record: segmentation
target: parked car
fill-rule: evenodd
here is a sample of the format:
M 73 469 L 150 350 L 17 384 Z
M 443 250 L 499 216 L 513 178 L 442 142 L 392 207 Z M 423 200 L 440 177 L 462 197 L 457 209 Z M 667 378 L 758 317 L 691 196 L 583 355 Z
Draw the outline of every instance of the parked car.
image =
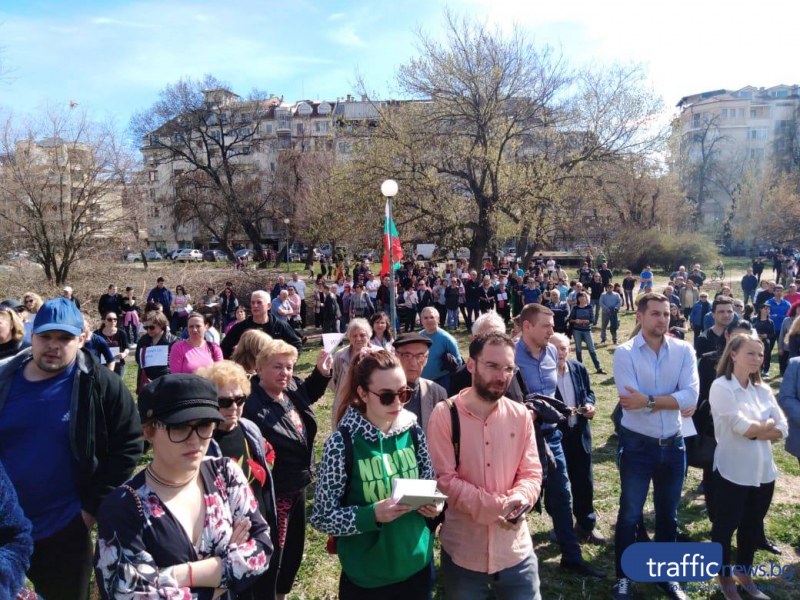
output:
M 198 249 L 186 249 L 182 249 L 175 255 L 174 262 L 203 262 L 203 253 Z
M 144 256 L 148 261 L 159 260 L 163 259 L 161 253 L 154 249 L 149 249 L 144 251 Z M 137 262 L 142 260 L 142 252 L 138 251 L 134 251 L 126 254 L 125 259 L 128 262 Z
M 179 248 L 175 248 L 171 250 L 170 250 L 164 255 L 166 259 L 171 260 L 175 260 L 176 255 L 182 250 Z
M 235 251 L 235 256 L 243 259 L 250 260 L 254 259 L 254 251 L 251 249 L 243 248 Z
M 203 261 L 216 262 L 222 262 L 227 260 L 227 254 L 223 250 L 217 249 L 210 249 L 203 252 Z

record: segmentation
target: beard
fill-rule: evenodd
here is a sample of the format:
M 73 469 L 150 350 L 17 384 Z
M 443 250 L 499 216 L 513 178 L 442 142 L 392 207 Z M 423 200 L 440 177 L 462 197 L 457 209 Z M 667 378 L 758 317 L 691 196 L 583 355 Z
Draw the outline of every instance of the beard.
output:
M 504 396 L 508 388 L 508 385 L 492 383 L 484 379 L 476 372 L 473 375 L 473 382 L 472 386 L 475 390 L 478 396 L 484 401 L 488 403 L 495 403 Z

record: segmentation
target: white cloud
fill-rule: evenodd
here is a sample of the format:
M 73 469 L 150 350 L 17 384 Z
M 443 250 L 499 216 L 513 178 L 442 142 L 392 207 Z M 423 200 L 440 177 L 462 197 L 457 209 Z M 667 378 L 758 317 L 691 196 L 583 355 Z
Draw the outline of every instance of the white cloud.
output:
M 327 38 L 332 42 L 341 46 L 356 47 L 364 46 L 366 44 L 355 31 L 353 27 L 348 25 L 329 32 Z

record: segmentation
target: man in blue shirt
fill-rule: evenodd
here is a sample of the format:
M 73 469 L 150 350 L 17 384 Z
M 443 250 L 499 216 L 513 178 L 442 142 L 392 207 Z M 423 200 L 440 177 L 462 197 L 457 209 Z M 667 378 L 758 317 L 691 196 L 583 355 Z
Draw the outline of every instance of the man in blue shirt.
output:
M 71 300 L 62 297 L 45 302 L 35 316 L 31 348 L 0 364 L 0 457 L 17 492 L 20 504 L 33 526 L 34 550 L 28 575 L 39 595 L 50 600 L 70 600 L 87 597 L 91 571 L 92 545 L 90 534 L 98 508 L 105 496 L 130 477 L 141 453 L 141 427 L 137 410 L 129 391 L 118 376 L 96 362 L 82 347 L 86 337 L 82 315 Z
M 445 389 L 450 389 L 450 375 L 464 362 L 461 358 L 457 343 L 451 334 L 438 327 L 438 312 L 434 306 L 428 306 L 423 309 L 420 315 L 424 329 L 419 333 L 431 340 L 431 345 L 428 351 L 428 360 L 422 372 L 422 377 L 433 381 Z
M 611 595 L 617 600 L 633 599 L 632 582 L 622 569 L 621 558 L 626 548 L 635 542 L 651 480 L 659 482 L 654 487 L 654 501 L 656 508 L 656 542 L 675 542 L 677 533 L 677 513 L 685 472 L 685 444 L 681 433 L 682 417 L 691 417 L 696 407 L 699 390 L 699 381 L 694 351 L 689 343 L 666 335 L 669 328 L 670 311 L 668 298 L 660 294 L 650 293 L 640 298 L 635 318 L 642 329 L 635 337 L 618 347 L 613 356 L 614 376 L 622 409 L 617 458 L 620 473 L 621 495 L 615 533 L 616 582 Z M 671 598 L 679 600 L 688 598 L 676 581 L 656 584 Z
M 777 333 L 781 330 L 781 325 L 792 305 L 783 297 L 784 289 L 783 285 L 775 285 L 773 289 L 774 297 L 768 300 L 767 300 L 765 304 L 770 307 L 770 317 Z
M 603 574 L 596 570 L 583 559 L 578 538 L 574 528 L 571 489 L 568 477 L 566 460 L 562 445 L 562 433 L 555 424 L 541 424 L 540 429 L 553 456 L 556 467 L 549 469 L 543 485 L 545 509 L 552 518 L 554 531 L 562 553 L 560 566 L 579 575 L 602 578 Z M 515 360 L 525 385 L 524 394 L 536 393 L 555 398 L 558 379 L 558 351 L 549 341 L 554 331 L 553 311 L 541 304 L 527 304 L 518 317 L 523 331 L 516 345 Z M 545 469 L 548 461 L 543 461 Z

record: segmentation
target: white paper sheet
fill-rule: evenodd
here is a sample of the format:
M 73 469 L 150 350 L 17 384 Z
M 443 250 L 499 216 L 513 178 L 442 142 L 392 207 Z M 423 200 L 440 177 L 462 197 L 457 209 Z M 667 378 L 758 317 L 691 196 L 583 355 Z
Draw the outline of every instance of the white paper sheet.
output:
M 112 346 L 109 348 L 111 353 L 115 358 L 120 352 L 120 347 Z M 100 358 L 100 364 L 106 364 L 106 362 L 105 358 L 101 353 Z
M 406 479 L 397 478 L 392 481 L 393 487 L 392 494 L 392 498 L 395 502 L 410 505 L 414 510 L 426 504 L 434 504 L 445 501 L 447 497 L 436 490 L 436 480 Z
M 168 364 L 168 354 L 169 346 L 165 345 L 149 346 L 145 349 L 144 358 L 144 367 L 167 366 Z
M 331 355 L 336 348 L 341 342 L 344 337 L 344 333 L 322 333 L 323 347 L 324 351 Z

